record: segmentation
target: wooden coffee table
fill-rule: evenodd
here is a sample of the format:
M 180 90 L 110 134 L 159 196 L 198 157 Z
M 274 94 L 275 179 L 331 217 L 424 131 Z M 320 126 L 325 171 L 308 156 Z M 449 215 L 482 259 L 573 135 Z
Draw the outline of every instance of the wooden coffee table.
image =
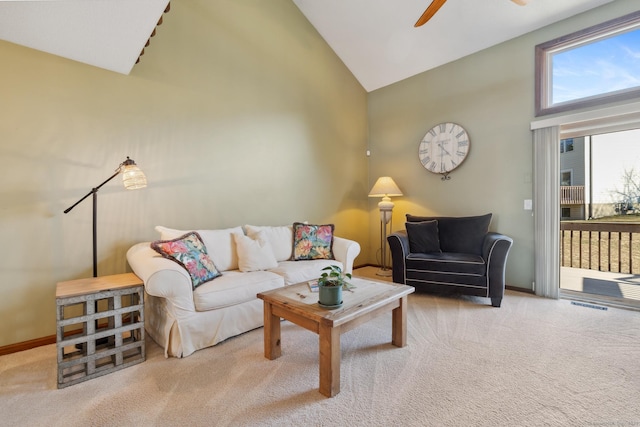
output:
M 273 360 L 281 356 L 281 318 L 288 320 L 319 335 L 319 392 L 328 397 L 333 397 L 340 392 L 340 334 L 360 325 L 381 314 L 392 311 L 392 344 L 398 347 L 405 347 L 407 337 L 407 295 L 414 292 L 414 287 L 368 279 L 353 278 L 350 282 L 357 287 L 351 292 L 347 291 L 343 292 L 343 305 L 336 309 L 326 309 L 318 306 L 318 292 L 311 292 L 306 282 L 258 294 L 257 297 L 264 301 L 264 349 L 266 358 Z

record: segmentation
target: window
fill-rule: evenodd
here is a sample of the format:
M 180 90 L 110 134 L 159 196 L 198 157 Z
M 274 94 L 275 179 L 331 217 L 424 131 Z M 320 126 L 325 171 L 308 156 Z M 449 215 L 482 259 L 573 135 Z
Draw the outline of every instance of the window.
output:
M 536 46 L 536 116 L 560 112 L 632 98 L 640 98 L 640 11 Z
M 561 153 L 570 152 L 574 150 L 574 143 L 573 138 L 567 138 L 569 139 L 565 139 L 561 140 L 560 145 L 560 151 Z
M 571 186 L 572 184 L 572 171 L 570 170 L 563 170 L 565 171 L 561 171 L 561 186 Z
M 567 219 L 571 217 L 571 212 L 570 208 L 566 207 L 562 207 L 564 208 L 561 208 L 561 216 L 563 219 Z

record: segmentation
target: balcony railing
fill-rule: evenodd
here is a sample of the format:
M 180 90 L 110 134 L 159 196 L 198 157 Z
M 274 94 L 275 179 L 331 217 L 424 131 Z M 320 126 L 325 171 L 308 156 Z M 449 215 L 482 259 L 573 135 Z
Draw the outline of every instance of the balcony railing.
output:
M 560 186 L 560 205 L 577 205 L 584 204 L 584 186 Z
M 572 222 L 560 221 L 560 228 L 561 232 L 560 241 L 561 266 L 621 273 L 640 274 L 640 223 L 608 222 Z

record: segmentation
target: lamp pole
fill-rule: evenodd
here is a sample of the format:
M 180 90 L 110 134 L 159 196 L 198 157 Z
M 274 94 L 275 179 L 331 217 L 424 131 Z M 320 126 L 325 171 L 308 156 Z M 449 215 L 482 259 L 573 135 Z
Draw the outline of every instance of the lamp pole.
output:
M 146 184 L 146 179 L 141 171 L 137 167 L 134 161 L 128 157 L 125 161 L 121 163 L 115 173 L 99 185 L 91 189 L 88 193 L 75 203 L 64 211 L 65 215 L 75 207 L 91 195 L 93 199 L 93 211 L 92 215 L 93 227 L 93 247 L 93 277 L 97 277 L 97 194 L 99 189 L 118 175 L 123 171 L 123 168 L 130 167 L 134 167 L 144 180 L 144 184 L 133 188 L 143 188 Z
M 93 196 L 93 212 L 92 216 L 93 222 L 93 277 L 97 277 L 97 193 L 100 188 L 107 183 L 117 176 L 120 172 L 120 167 L 115 173 L 102 183 L 96 187 L 92 188 L 90 192 L 83 197 L 70 207 L 63 212 L 66 214 L 70 211 L 76 206 L 84 200 L 91 195 Z
M 381 268 L 377 273 L 377 275 L 386 277 L 391 275 L 391 271 L 387 267 L 387 229 L 392 217 L 392 212 L 394 204 L 386 194 L 378 204 L 380 213 L 381 229 L 381 264 L 382 264 Z

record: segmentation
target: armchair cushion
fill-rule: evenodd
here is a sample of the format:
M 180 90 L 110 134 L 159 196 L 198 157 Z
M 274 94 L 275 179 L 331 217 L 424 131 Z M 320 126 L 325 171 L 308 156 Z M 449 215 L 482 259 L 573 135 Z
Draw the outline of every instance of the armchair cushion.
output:
M 432 273 L 449 273 L 468 276 L 473 275 L 483 277 L 486 273 L 486 264 L 483 258 L 477 255 L 454 253 L 446 253 L 430 254 L 422 253 L 418 254 L 414 253 L 410 253 L 406 258 L 406 266 L 407 270 L 415 270 L 426 271 Z
M 492 214 L 490 213 L 485 215 L 464 217 L 425 217 L 415 216 L 408 214 L 406 216 L 408 222 L 421 222 L 434 220 L 438 221 L 438 225 L 440 245 L 440 249 L 444 252 L 465 253 L 482 255 L 483 243 L 485 237 L 488 232 Z
M 431 220 L 433 221 L 413 222 L 408 222 L 405 224 L 409 241 L 410 253 L 441 253 L 439 236 L 438 231 L 438 220 Z

